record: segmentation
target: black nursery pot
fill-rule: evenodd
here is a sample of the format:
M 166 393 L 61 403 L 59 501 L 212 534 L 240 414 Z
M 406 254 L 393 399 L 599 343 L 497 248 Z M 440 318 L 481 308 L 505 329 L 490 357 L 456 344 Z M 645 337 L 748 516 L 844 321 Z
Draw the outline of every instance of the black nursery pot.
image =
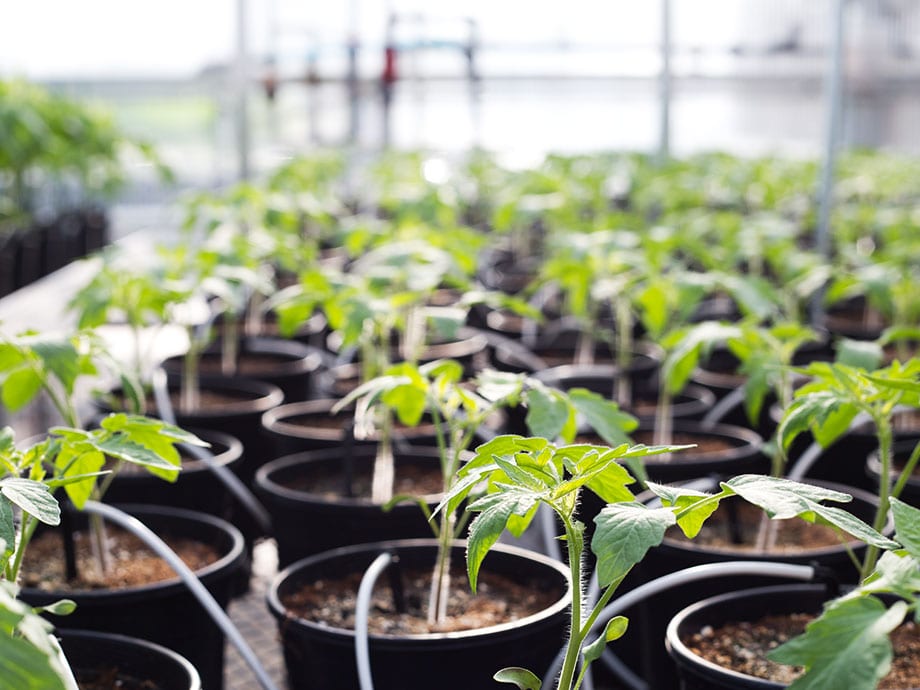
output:
M 112 669 L 117 669 L 117 687 L 134 688 L 154 688 L 158 690 L 202 690 L 201 680 L 197 670 L 186 658 L 167 648 L 142 639 L 121 635 L 83 630 L 58 630 L 57 635 L 60 639 L 61 646 L 78 683 L 82 687 L 107 674 Z
M 893 464 L 891 481 L 896 482 L 901 469 L 909 459 L 916 446 L 920 442 L 920 438 L 894 442 L 892 449 L 892 456 Z M 907 480 L 899 498 L 910 505 L 916 507 L 920 507 L 920 475 L 915 471 Z M 869 455 L 866 464 L 866 470 L 875 486 L 878 487 L 882 469 L 877 448 L 876 451 Z
M 343 546 L 402 538 L 422 538 L 431 536 L 431 528 L 419 506 L 415 502 L 397 504 L 385 513 L 380 505 L 365 498 L 345 496 L 349 475 L 370 474 L 376 453 L 375 444 L 353 447 L 347 458 L 340 447 L 300 453 L 277 459 L 261 467 L 255 478 L 255 489 L 272 516 L 280 568 L 302 558 Z M 407 470 L 428 470 L 440 476 L 439 453 L 437 449 L 420 447 L 397 450 L 394 457 L 396 476 Z M 338 496 L 314 489 L 318 480 L 336 476 Z M 439 495 L 424 496 L 426 503 L 433 509 L 439 501 Z
M 651 550 L 634 572 L 626 586 L 631 586 L 691 567 L 728 561 L 781 562 L 803 565 L 818 564 L 829 570 L 838 582 L 855 582 L 858 574 L 848 554 L 847 547 L 860 556 L 865 550 L 865 545 L 854 540 L 845 545 L 839 544 L 803 549 L 762 553 L 752 550 L 710 545 L 674 538 L 669 534 L 657 548 Z M 759 575 L 755 566 L 750 575 L 712 578 L 673 588 L 639 604 L 632 619 L 636 622 L 632 640 L 639 643 L 637 654 L 629 659 L 629 663 L 642 672 L 652 687 L 669 688 L 676 686 L 676 670 L 665 653 L 662 642 L 670 617 L 684 607 L 703 598 L 727 591 L 773 584 L 777 578 Z M 854 499 L 845 509 L 871 525 L 878 500 L 866 492 L 846 486 L 821 482 L 821 486 L 853 495 Z M 736 519 L 733 510 L 738 507 L 737 499 L 728 499 L 708 521 L 711 526 L 718 519 Z
M 233 521 L 233 496 L 216 477 L 210 467 L 200 460 L 183 460 L 182 468 L 174 483 L 167 482 L 145 471 L 126 467 L 117 474 L 106 492 L 106 500 L 110 503 L 148 503 L 194 510 Z M 241 442 L 228 434 L 214 431 L 188 429 L 210 444 L 208 450 L 217 464 L 236 471 L 243 460 L 243 448 Z
M 223 686 L 224 637 L 222 632 L 177 576 L 163 582 L 117 589 L 89 590 L 53 590 L 22 588 L 21 597 L 32 606 L 42 606 L 64 598 L 72 599 L 78 606 L 69 616 L 49 616 L 56 627 L 66 629 L 84 629 L 125 634 L 149 640 L 172 649 L 186 657 L 199 670 L 203 686 L 209 690 L 220 690 Z M 227 606 L 239 575 L 247 565 L 243 537 L 237 529 L 223 520 L 196 512 L 164 507 L 135 505 L 121 507 L 159 535 L 168 534 L 190 538 L 212 546 L 218 550 L 220 559 L 195 573 L 223 608 Z
M 531 582 L 533 587 L 560 593 L 558 599 L 545 610 L 519 620 L 476 630 L 401 636 L 373 634 L 369 636 L 370 663 L 375 687 L 405 690 L 466 690 L 499 687 L 491 677 L 496 671 L 506 666 L 524 666 L 541 676 L 562 647 L 571 597 L 567 570 L 563 564 L 527 550 L 499 545 L 486 557 L 482 568 L 519 582 Z M 278 621 L 290 687 L 330 690 L 353 690 L 359 686 L 355 664 L 354 631 L 336 628 L 293 617 L 283 606 L 282 600 L 304 583 L 324 578 L 342 578 L 355 573 L 363 573 L 380 553 L 391 552 L 398 555 L 401 567 L 432 567 L 435 560 L 435 540 L 404 540 L 341 548 L 299 561 L 279 574 L 268 591 L 268 607 Z M 460 564 L 464 558 L 464 544 L 458 541 L 454 546 L 452 558 Z M 453 583 L 457 587 L 468 587 L 466 580 Z
M 684 641 L 708 625 L 713 628 L 732 622 L 753 622 L 766 615 L 796 613 L 818 614 L 828 595 L 824 585 L 782 585 L 731 592 L 700 601 L 678 612 L 667 626 L 666 647 L 679 672 L 681 690 L 780 690 L 788 685 L 754 677 L 721 667 L 693 653 Z
M 315 379 L 323 364 L 323 357 L 316 348 L 297 341 L 271 337 L 248 336 L 240 340 L 240 368 L 236 376 L 264 382 L 281 388 L 285 402 L 295 402 L 309 399 L 315 391 Z M 203 353 L 199 364 L 202 375 L 213 378 L 221 378 L 221 354 L 219 346 L 213 346 Z M 171 376 L 182 377 L 183 356 L 176 356 L 163 361 L 163 367 Z
M 349 441 L 347 430 L 353 420 L 354 412 L 350 407 L 335 414 L 332 410 L 339 400 L 331 399 L 322 399 L 281 405 L 266 412 L 261 419 L 263 434 L 269 445 L 272 459 L 300 452 L 340 447 L 350 442 L 356 445 L 376 444 L 375 439 Z M 398 426 L 394 429 L 394 442 L 429 443 L 434 444 L 436 436 L 434 426 L 430 424 L 423 424 L 407 428 Z

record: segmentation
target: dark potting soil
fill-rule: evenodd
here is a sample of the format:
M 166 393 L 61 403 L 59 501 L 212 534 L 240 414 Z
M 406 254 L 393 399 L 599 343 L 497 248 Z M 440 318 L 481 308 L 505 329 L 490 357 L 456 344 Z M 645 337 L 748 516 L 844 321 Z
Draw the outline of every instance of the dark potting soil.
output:
M 76 550 L 78 579 L 67 583 L 65 571 L 63 538 L 59 532 L 45 532 L 31 541 L 22 568 L 22 580 L 24 586 L 50 591 L 67 588 L 73 590 L 114 589 L 143 585 L 176 578 L 176 574 L 168 564 L 156 555 L 135 536 L 115 526 L 106 525 L 106 538 L 110 560 L 109 572 L 104 575 L 98 574 L 90 543 L 89 532 L 77 531 L 74 537 Z M 219 560 L 220 554 L 212 545 L 190 539 L 160 533 L 161 538 L 171 547 L 194 572 Z
M 769 615 L 755 622 L 730 623 L 717 628 L 705 627 L 684 641 L 688 648 L 696 654 L 720 666 L 746 674 L 780 683 L 790 683 L 805 672 L 803 668 L 778 664 L 766 658 L 768 653 L 788 640 L 803 633 L 806 626 L 813 618 L 811 614 Z M 898 690 L 920 687 L 920 627 L 911 620 L 896 628 L 891 635 L 894 652 L 891 672 L 879 683 L 879 690 Z
M 116 666 L 87 670 L 73 669 L 79 690 L 161 690 L 161 685 L 151 680 L 143 680 L 121 672 Z
M 763 511 L 751 504 L 729 498 L 707 521 L 692 542 L 698 545 L 732 551 L 749 552 L 757 548 L 757 540 L 763 521 Z M 765 522 L 776 530 L 775 544 L 768 552 L 778 554 L 786 554 L 839 545 L 841 541 L 840 535 L 831 527 L 809 523 L 800 519 L 785 519 Z M 676 526 L 666 532 L 666 540 L 691 543 Z M 735 501 L 733 508 L 728 505 L 728 501 Z
M 245 352 L 238 355 L 236 371 L 232 375 L 247 376 L 262 375 L 273 372 L 281 365 L 296 361 L 295 357 L 280 354 L 256 353 Z M 209 354 L 201 357 L 199 365 L 201 374 L 212 374 L 223 375 L 221 356 L 217 354 Z
M 431 467 L 421 467 L 416 465 L 396 466 L 393 495 L 404 494 L 414 496 L 421 496 L 437 494 L 443 492 L 443 480 L 440 466 L 436 459 L 432 458 Z M 343 473 L 331 473 L 326 466 L 279 482 L 285 487 L 330 499 L 335 499 L 343 496 L 345 479 Z M 351 485 L 352 497 L 370 500 L 372 481 L 372 466 L 356 468 Z
M 406 612 L 397 614 L 392 592 L 385 577 L 379 579 L 373 593 L 369 621 L 369 631 L 373 634 L 405 635 L 472 630 L 518 620 L 546 609 L 562 596 L 562 590 L 546 590 L 533 583 L 521 583 L 484 571 L 480 573 L 476 596 L 471 593 L 465 570 L 453 567 L 451 589 L 448 605 L 448 621 L 442 626 L 430 626 L 426 619 L 431 570 L 408 569 L 403 572 Z M 283 604 L 297 616 L 327 626 L 343 629 L 353 629 L 357 594 L 362 572 L 345 577 L 306 584 L 283 599 Z

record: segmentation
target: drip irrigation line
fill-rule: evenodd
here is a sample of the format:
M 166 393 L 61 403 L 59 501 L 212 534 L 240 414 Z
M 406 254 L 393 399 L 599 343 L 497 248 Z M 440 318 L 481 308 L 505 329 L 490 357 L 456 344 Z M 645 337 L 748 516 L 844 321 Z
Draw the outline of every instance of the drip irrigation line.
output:
M 210 469 L 254 519 L 263 534 L 272 534 L 272 523 L 270 514 L 233 471 L 215 461 L 213 454 L 208 449 L 198 446 L 182 444 L 183 449 L 196 459 L 202 461 Z M 158 412 L 162 420 L 175 426 L 176 418 L 169 396 L 166 373 L 162 368 L 157 368 L 152 374 L 153 392 Z
M 231 619 L 193 572 L 160 538 L 138 519 L 112 506 L 94 501 L 87 501 L 84 507 L 85 512 L 98 515 L 124 528 L 139 538 L 171 567 L 238 651 L 244 661 L 252 671 L 263 690 L 278 690 L 257 658 Z

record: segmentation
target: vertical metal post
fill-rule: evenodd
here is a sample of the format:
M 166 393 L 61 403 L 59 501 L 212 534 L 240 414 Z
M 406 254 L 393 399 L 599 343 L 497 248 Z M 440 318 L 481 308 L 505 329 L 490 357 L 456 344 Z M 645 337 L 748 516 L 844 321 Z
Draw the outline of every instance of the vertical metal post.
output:
M 360 129 L 359 52 L 360 45 L 358 34 L 358 0 L 351 0 L 348 5 L 348 21 L 347 54 L 348 60 L 346 81 L 349 104 L 349 119 L 348 140 L 351 145 L 359 144 Z
M 823 159 L 818 197 L 819 206 L 815 241 L 816 249 L 820 254 L 829 259 L 832 251 L 830 233 L 830 220 L 833 204 L 834 180 L 837 151 L 842 120 L 842 109 L 844 22 L 846 0 L 831 0 L 831 24 L 833 28 L 831 51 L 828 62 L 825 84 L 825 110 L 826 124 Z M 811 303 L 811 320 L 813 325 L 819 326 L 823 320 L 823 299 L 820 295 Z
M 235 131 L 237 142 L 238 168 L 238 176 L 240 180 L 247 180 L 250 176 L 250 136 L 248 110 L 248 99 L 249 75 L 246 34 L 247 30 L 247 0 L 237 0 L 236 6 L 237 18 L 236 52 L 235 61 L 235 87 L 236 97 L 235 120 Z
M 664 162 L 670 156 L 670 113 L 672 84 L 671 75 L 672 25 L 671 0 L 662 0 L 661 7 L 661 68 L 659 80 L 660 114 L 659 146 L 658 155 L 660 162 Z

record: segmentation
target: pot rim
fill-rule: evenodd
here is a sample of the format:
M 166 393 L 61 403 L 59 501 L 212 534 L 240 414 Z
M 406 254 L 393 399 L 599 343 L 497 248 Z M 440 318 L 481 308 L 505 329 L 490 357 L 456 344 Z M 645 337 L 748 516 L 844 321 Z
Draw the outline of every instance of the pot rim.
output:
M 257 470 L 254 481 L 256 486 L 261 490 L 288 500 L 314 504 L 335 504 L 344 506 L 367 507 L 380 507 L 384 505 L 366 498 L 338 496 L 331 498 L 310 491 L 293 489 L 277 482 L 273 479 L 272 474 L 299 465 L 308 465 L 341 458 L 341 448 L 337 447 L 298 452 L 280 457 L 265 464 Z M 394 449 L 394 457 L 396 461 L 427 457 L 434 461 L 440 460 L 440 452 L 436 447 L 418 446 L 410 446 L 405 449 Z M 371 456 L 376 453 L 376 444 L 355 445 L 351 450 L 353 455 Z M 429 505 L 436 505 L 443 496 L 443 492 L 424 494 L 414 497 L 425 500 Z M 418 506 L 413 503 L 403 506 L 417 511 Z M 393 509 L 399 509 L 401 505 L 394 505 Z
M 262 428 L 270 432 L 289 437 L 304 439 L 314 439 L 336 442 L 342 441 L 342 429 L 289 423 L 284 419 L 305 415 L 322 415 L 326 418 L 332 416 L 331 409 L 340 400 L 333 398 L 318 399 L 286 403 L 274 407 L 262 413 L 261 422 Z M 430 422 L 413 427 L 399 427 L 398 434 L 407 438 L 434 436 L 434 424 Z M 350 407 L 344 411 L 343 423 L 347 422 L 349 416 L 354 413 Z
M 119 645 L 136 647 L 146 654 L 154 653 L 168 659 L 186 672 L 188 676 L 189 684 L 188 690 L 202 690 L 200 674 L 197 669 L 186 657 L 171 649 L 159 644 L 137 637 L 116 633 L 79 629 L 69 629 L 61 628 L 54 631 L 55 636 L 62 639 L 68 638 L 91 641 L 97 641 L 102 643 L 111 642 Z M 75 665 L 68 657 L 68 664 Z
M 182 508 L 143 504 L 117 504 L 114 506 L 141 520 L 146 516 L 178 517 L 184 520 L 207 524 L 222 531 L 229 537 L 230 543 L 227 552 L 212 563 L 193 571 L 200 581 L 211 577 L 245 557 L 245 540 L 238 528 L 227 521 L 212 515 Z M 46 599 L 52 601 L 63 596 L 75 599 L 132 598 L 156 591 L 163 591 L 186 586 L 176 574 L 170 578 L 141 585 L 113 588 L 91 589 L 71 589 L 66 587 L 48 590 L 32 587 L 22 587 L 22 593 L 32 599 Z
M 277 574 L 270 584 L 266 593 L 268 608 L 280 625 L 295 625 L 354 644 L 355 630 L 332 627 L 296 617 L 288 613 L 281 601 L 278 592 L 285 580 L 296 575 L 300 570 L 316 563 L 367 551 L 383 553 L 387 550 L 437 548 L 437 539 L 428 538 L 424 539 L 406 539 L 345 546 L 301 559 L 293 563 Z M 572 589 L 569 570 L 564 564 L 543 554 L 513 545 L 497 543 L 490 550 L 529 560 L 559 574 L 566 584 L 566 591 L 555 603 L 536 613 L 508 622 L 476 629 L 449 632 L 396 635 L 368 634 L 369 640 L 385 643 L 395 641 L 418 642 L 432 642 L 467 639 L 516 630 L 530 624 L 548 620 L 568 608 L 572 601 Z M 465 548 L 466 540 L 453 540 L 453 549 Z

